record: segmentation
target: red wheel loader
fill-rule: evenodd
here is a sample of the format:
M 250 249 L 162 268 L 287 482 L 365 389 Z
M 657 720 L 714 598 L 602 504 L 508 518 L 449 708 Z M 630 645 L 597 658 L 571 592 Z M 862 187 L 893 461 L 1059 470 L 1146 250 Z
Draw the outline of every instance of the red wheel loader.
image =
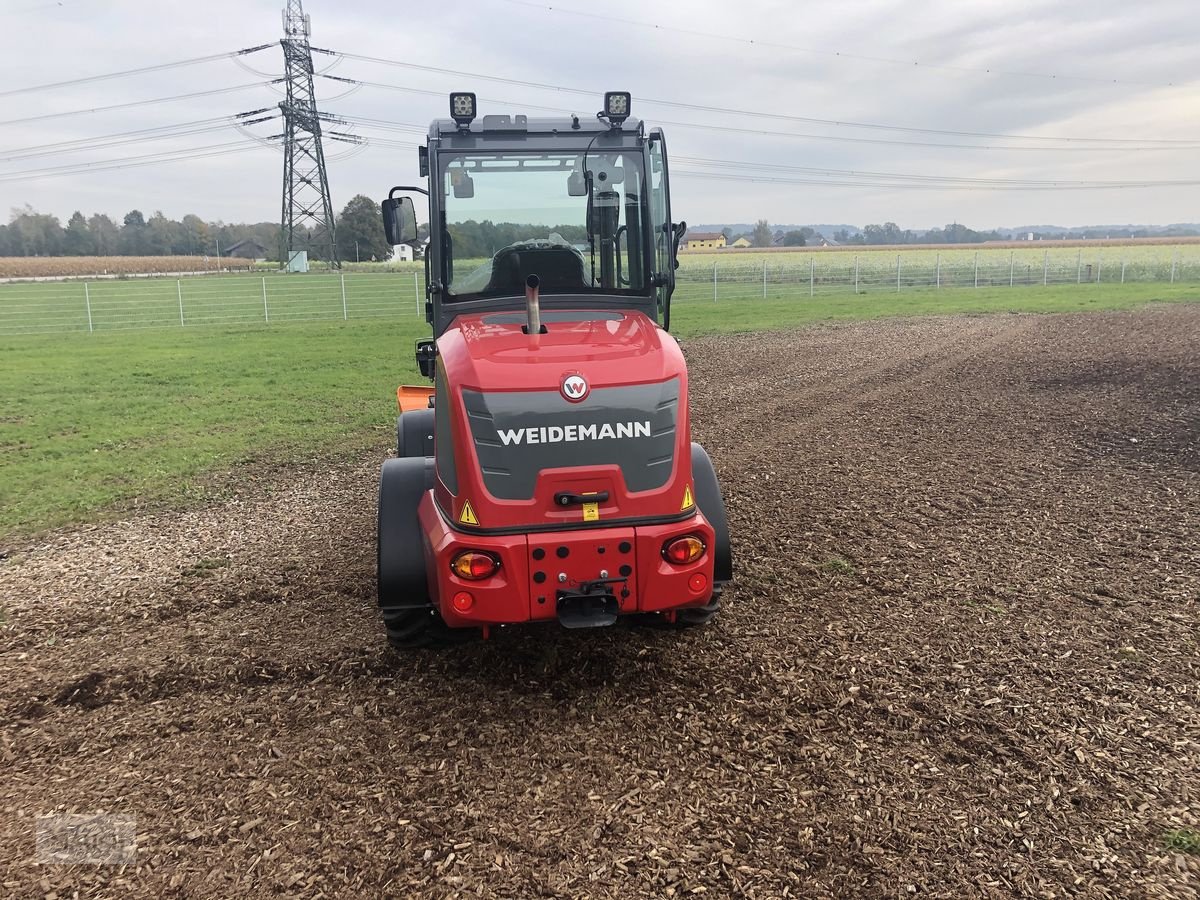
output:
M 400 387 L 396 456 L 382 467 L 378 514 L 378 598 L 391 645 L 404 649 L 488 636 L 496 626 L 545 621 L 571 628 L 606 626 L 629 614 L 681 625 L 705 624 L 718 611 L 722 587 L 733 577 L 730 544 L 722 496 L 708 455 L 690 439 L 687 372 L 681 350 L 668 331 L 678 245 L 686 225 L 672 224 L 664 134 L 631 117 L 629 93 L 608 93 L 602 111 L 592 118 L 535 119 L 520 115 L 477 115 L 473 93 L 450 94 L 451 119 L 434 121 L 417 158 L 427 187 L 394 187 L 382 205 L 385 230 L 392 245 L 417 241 L 417 219 L 411 193 L 427 196 L 430 237 L 425 256 L 428 319 L 434 338 L 416 343 L 417 364 L 433 387 Z

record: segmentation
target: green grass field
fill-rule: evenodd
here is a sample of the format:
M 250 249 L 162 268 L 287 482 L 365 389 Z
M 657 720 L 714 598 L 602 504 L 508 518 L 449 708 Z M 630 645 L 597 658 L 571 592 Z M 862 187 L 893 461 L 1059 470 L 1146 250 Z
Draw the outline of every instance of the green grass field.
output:
M 104 331 L 0 338 L 0 395 L 6 399 L 0 413 L 0 539 L 71 522 L 101 518 L 139 507 L 193 502 L 220 495 L 232 482 L 221 474 L 237 466 L 276 468 L 323 455 L 373 448 L 381 454 L 394 443 L 394 387 L 401 381 L 420 382 L 412 358 L 413 340 L 426 334 L 426 326 L 413 314 L 402 318 L 137 331 Z M 1200 286 L 1143 284 L 927 291 L 717 302 L 685 297 L 675 306 L 673 330 L 682 340 L 706 334 L 796 327 L 810 322 L 928 314 L 1073 311 L 1130 308 L 1150 302 L 1200 300 Z

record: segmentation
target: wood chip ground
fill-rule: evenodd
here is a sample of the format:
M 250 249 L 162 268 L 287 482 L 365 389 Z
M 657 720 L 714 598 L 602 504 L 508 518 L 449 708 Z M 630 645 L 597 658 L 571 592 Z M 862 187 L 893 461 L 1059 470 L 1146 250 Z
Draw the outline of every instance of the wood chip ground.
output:
M 374 487 L 385 447 L 369 458 L 246 472 L 243 489 L 219 506 L 67 529 L 3 548 L 0 582 L 0 895 L 18 897 L 968 897 L 1197 897 L 1200 858 L 1167 850 L 1164 835 L 1200 822 L 1200 307 L 1191 304 L 1115 314 L 900 320 L 688 341 L 695 435 L 712 454 L 728 496 L 738 576 L 716 625 L 682 634 L 629 626 L 588 633 L 521 627 L 450 651 L 396 656 L 386 648 L 374 602 Z M 106 811 L 136 818 L 138 863 L 122 868 L 36 865 L 33 824 L 39 814 Z

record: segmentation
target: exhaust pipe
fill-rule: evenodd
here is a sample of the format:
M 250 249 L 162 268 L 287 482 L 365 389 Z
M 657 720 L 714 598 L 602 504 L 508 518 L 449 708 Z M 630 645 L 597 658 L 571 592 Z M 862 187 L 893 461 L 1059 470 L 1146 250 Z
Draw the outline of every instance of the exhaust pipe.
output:
M 542 326 L 540 316 L 540 301 L 539 297 L 540 277 L 535 274 L 529 274 L 526 280 L 526 308 L 528 321 L 527 333 L 531 335 L 537 335 L 542 333 Z

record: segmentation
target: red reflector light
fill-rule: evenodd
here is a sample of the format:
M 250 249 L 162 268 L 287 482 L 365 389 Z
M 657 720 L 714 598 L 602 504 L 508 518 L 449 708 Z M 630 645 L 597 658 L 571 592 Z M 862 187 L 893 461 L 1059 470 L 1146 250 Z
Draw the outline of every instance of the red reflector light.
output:
M 474 598 L 472 594 L 466 591 L 460 591 L 455 594 L 452 599 L 452 604 L 457 611 L 464 613 L 470 611 L 474 604 Z
M 671 563 L 678 565 L 684 565 L 694 562 L 702 556 L 706 549 L 702 540 L 694 535 L 687 535 L 670 540 L 664 546 L 662 552 L 664 558 Z
M 468 550 L 461 552 L 454 557 L 451 563 L 451 569 L 454 574 L 463 579 L 474 581 L 485 579 L 496 573 L 501 565 L 499 559 L 491 554 L 479 551 Z
M 708 584 L 707 576 L 703 573 L 697 572 L 690 577 L 688 583 L 690 590 L 695 593 L 701 593 L 707 588 Z

